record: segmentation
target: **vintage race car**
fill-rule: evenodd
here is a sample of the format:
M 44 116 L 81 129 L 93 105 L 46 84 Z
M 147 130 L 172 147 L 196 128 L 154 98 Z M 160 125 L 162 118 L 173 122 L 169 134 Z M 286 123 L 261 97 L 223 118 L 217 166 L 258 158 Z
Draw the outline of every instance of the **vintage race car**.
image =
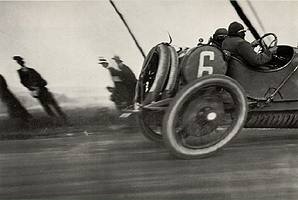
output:
M 222 148 L 237 135 L 242 128 L 298 128 L 298 71 L 298 48 L 285 45 L 277 45 L 277 37 L 272 33 L 262 36 L 260 44 L 265 44 L 265 38 L 274 36 L 269 46 L 262 45 L 261 49 L 277 47 L 276 54 L 271 62 L 259 68 L 254 68 L 226 52 L 215 46 L 200 43 L 195 47 L 184 52 L 178 51 L 168 43 L 161 43 L 153 47 L 145 59 L 137 86 L 135 102 L 135 108 L 138 112 L 138 122 L 145 137 L 156 142 L 164 142 L 167 148 L 178 157 L 186 159 L 200 158 L 212 155 Z

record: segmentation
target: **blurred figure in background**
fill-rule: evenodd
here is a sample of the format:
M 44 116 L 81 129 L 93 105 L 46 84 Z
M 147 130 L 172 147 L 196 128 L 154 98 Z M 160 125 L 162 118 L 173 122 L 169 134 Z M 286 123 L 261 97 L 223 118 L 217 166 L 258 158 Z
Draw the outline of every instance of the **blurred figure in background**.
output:
M 25 125 L 27 125 L 29 121 L 29 120 L 33 118 L 27 111 L 23 106 L 11 92 L 8 88 L 6 81 L 2 75 L 0 73 L 0 97 L 1 101 L 5 103 L 7 107 L 9 116 L 10 117 L 15 119 L 16 118 L 20 119 L 24 124 Z
M 132 105 L 134 101 L 136 85 L 137 84 L 137 80 L 134 73 L 132 71 L 129 67 L 124 64 L 123 63 L 119 56 L 115 55 L 112 59 L 117 63 L 118 67 L 121 71 L 121 73 L 119 73 L 119 77 L 121 78 L 125 85 L 127 89 L 128 93 L 129 100 L 128 101 L 128 106 Z
M 127 88 L 123 79 L 122 71 L 114 68 L 111 66 L 109 66 L 109 64 L 107 60 L 103 57 L 99 57 L 99 64 L 101 64 L 105 69 L 109 70 L 110 73 L 115 87 L 112 87 L 108 86 L 107 89 L 112 93 L 111 96 L 111 100 L 115 103 L 117 108 L 120 110 L 124 109 L 130 105 L 131 103 L 132 105 L 131 98 L 129 95 L 129 92 Z
M 19 56 L 14 56 L 13 59 L 22 67 L 16 72 L 18 72 L 21 82 L 26 88 L 28 88 L 31 93 L 33 97 L 38 99 L 45 110 L 50 117 L 56 117 L 55 113 L 53 111 L 50 106 L 52 106 L 63 120 L 66 120 L 66 114 L 64 114 L 58 104 L 53 97 L 46 87 L 47 83 L 41 76 L 41 75 L 34 70 L 34 69 L 26 67 L 23 58 Z

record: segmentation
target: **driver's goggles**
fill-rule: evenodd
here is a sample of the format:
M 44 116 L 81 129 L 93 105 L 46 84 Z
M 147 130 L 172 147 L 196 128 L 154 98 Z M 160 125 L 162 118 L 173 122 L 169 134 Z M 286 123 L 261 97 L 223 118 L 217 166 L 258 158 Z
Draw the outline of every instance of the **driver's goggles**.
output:
M 228 36 L 226 35 L 218 35 L 216 38 L 220 40 L 222 40 L 226 38 Z
M 238 33 L 244 33 L 248 30 L 242 29 L 238 31 L 236 32 Z

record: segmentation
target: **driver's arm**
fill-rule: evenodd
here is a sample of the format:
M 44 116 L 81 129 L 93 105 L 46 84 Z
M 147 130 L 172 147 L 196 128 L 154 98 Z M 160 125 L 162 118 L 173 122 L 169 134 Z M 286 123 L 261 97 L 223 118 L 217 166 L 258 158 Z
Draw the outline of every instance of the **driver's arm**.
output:
M 272 57 L 272 53 L 268 50 L 264 50 L 264 52 L 260 53 L 259 54 L 255 52 L 253 46 L 252 48 L 251 43 L 248 42 L 244 40 L 245 41 L 240 42 L 237 50 L 239 55 L 244 59 L 252 66 L 259 66 L 271 61 Z
M 260 46 L 260 42 L 262 42 L 262 46 L 266 46 L 267 45 L 263 42 L 265 41 L 260 41 L 260 39 L 257 39 L 252 42 L 251 43 L 252 47 L 254 48 L 258 46 L 259 44 Z M 272 47 L 267 50 L 270 52 L 272 53 L 270 54 L 276 54 L 277 48 L 278 47 Z M 268 55 L 271 53 L 267 53 Z

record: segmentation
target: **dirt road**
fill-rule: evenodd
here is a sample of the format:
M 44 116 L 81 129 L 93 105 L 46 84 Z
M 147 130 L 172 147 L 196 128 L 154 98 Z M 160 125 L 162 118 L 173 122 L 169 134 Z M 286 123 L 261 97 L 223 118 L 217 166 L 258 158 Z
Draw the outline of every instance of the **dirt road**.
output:
M 0 140 L 0 199 L 50 198 L 61 199 L 150 199 L 241 199 L 298 199 L 298 135 L 296 130 L 243 130 L 238 137 L 218 154 L 209 158 L 197 160 L 181 160 L 174 157 L 164 146 L 160 146 L 148 140 L 136 130 L 111 128 L 110 131 L 76 132 L 65 132 L 51 136 L 42 136 L 24 140 Z

